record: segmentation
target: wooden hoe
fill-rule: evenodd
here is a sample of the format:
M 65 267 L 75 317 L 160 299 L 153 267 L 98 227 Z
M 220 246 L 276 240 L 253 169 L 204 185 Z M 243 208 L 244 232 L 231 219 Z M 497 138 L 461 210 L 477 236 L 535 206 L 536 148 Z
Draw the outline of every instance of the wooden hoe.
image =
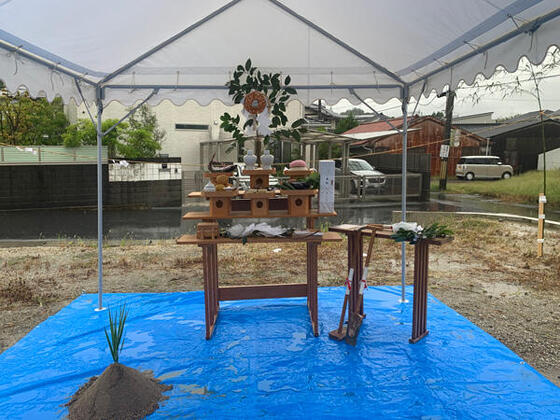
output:
M 359 331 L 365 316 L 360 313 L 363 306 L 363 296 L 364 290 L 367 286 L 367 276 L 373 249 L 373 245 L 375 240 L 375 235 L 378 225 L 369 225 L 365 228 L 370 228 L 372 231 L 369 243 L 368 250 L 361 279 L 359 291 L 358 305 L 356 307 L 356 312 L 350 313 L 348 323 L 345 340 L 347 344 L 355 346 L 357 342 Z
M 346 287 L 346 290 L 341 314 L 338 329 L 332 330 L 329 334 L 329 338 L 334 340 L 341 341 L 345 338 L 346 334 L 346 328 L 344 325 L 345 315 L 352 283 L 353 280 L 354 270 L 355 269 L 351 268 L 349 270 L 348 276 L 345 283 Z

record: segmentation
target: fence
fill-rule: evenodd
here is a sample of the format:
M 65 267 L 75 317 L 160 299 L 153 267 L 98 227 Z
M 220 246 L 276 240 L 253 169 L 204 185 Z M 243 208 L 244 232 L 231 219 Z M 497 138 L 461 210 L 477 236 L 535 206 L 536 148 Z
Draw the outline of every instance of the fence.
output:
M 95 164 L 97 159 L 97 146 L 91 146 L 70 147 L 58 146 L 33 146 L 0 146 L 0 164 L 13 165 L 19 165 L 26 164 L 30 165 L 43 164 L 59 165 L 68 164 Z M 102 152 L 102 159 L 103 163 L 107 163 L 107 147 L 103 145 Z
M 401 196 L 402 190 L 402 176 L 399 174 L 384 174 L 384 182 L 369 182 L 367 176 L 358 176 L 352 175 L 336 177 L 336 201 L 350 200 L 371 201 L 399 200 Z M 423 183 L 423 175 L 418 173 L 407 173 L 407 197 L 412 198 L 421 199 Z
M 346 201 L 379 201 L 400 200 L 402 188 L 401 182 L 402 176 L 399 174 L 385 174 L 383 183 L 371 183 L 366 179 L 372 177 L 363 177 L 351 175 L 345 176 L 337 176 L 335 187 L 335 198 L 337 202 Z M 199 191 L 203 188 L 204 184 L 203 171 L 182 170 L 183 178 L 182 182 L 183 190 L 183 204 L 187 203 L 186 197 L 190 192 Z M 407 197 L 421 200 L 423 191 L 423 174 L 415 173 L 407 173 Z M 343 183 L 346 183 L 346 195 L 341 191 L 344 187 Z M 288 179 L 279 176 L 278 180 Z

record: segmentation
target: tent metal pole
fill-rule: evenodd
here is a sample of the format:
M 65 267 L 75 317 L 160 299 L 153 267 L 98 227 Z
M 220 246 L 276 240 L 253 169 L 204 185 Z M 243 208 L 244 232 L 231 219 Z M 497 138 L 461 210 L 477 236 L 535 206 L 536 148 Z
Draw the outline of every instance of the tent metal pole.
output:
M 101 89 L 97 88 L 97 125 L 96 129 L 97 135 L 97 202 L 98 210 L 97 214 L 98 246 L 98 307 L 94 310 L 99 311 L 104 310 L 103 303 L 103 252 L 102 248 L 103 244 L 103 193 L 102 158 L 102 143 L 104 134 L 102 130 L 102 120 L 103 106 Z
M 407 198 L 407 154 L 408 146 L 407 141 L 408 119 L 408 88 L 406 85 L 403 89 L 402 106 L 403 119 L 402 132 L 402 173 L 401 204 L 401 218 L 402 222 L 406 222 Z M 406 247 L 405 242 L 401 242 L 401 297 L 399 301 L 402 303 L 408 302 L 405 297 L 406 275 Z

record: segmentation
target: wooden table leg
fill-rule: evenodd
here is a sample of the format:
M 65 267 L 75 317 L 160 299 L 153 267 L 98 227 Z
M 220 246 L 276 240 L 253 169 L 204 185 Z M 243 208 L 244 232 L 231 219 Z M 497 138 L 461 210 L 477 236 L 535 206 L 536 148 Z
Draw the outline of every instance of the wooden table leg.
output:
M 360 232 L 356 231 L 354 232 L 349 232 L 347 236 L 348 242 L 348 270 L 353 267 L 354 271 L 354 276 L 351 283 L 351 292 L 349 298 L 349 313 L 358 313 L 363 315 L 363 305 L 360 305 L 359 296 L 359 291 L 363 268 L 362 270 L 363 262 L 363 238 Z M 361 308 L 357 308 L 359 304 Z
M 429 245 L 427 241 L 421 240 L 415 244 L 414 279 L 413 306 L 412 337 L 409 339 L 410 343 L 416 343 L 426 336 L 428 332 L 426 328 L 427 312 L 427 292 L 428 274 L 429 252 Z
M 313 332 L 316 337 L 319 336 L 318 321 L 318 297 L 317 293 L 318 281 L 317 277 L 318 275 L 318 243 L 308 242 L 307 245 L 307 304 L 311 320 Z
M 205 312 L 206 336 L 207 340 L 211 338 L 214 330 L 218 312 L 218 287 L 217 252 L 217 244 L 209 244 L 207 245 L 201 245 L 203 254 L 203 266 L 204 288 Z
M 213 301 L 215 313 L 215 317 L 217 318 L 219 309 L 219 291 L 218 286 L 219 288 L 218 279 L 219 279 L 218 274 L 218 256 L 217 245 L 216 243 L 213 247 L 214 270 L 213 284 L 214 296 L 214 301 Z
M 316 219 L 312 217 L 307 217 L 306 220 L 306 226 L 308 230 L 314 230 L 315 228 L 315 221 Z

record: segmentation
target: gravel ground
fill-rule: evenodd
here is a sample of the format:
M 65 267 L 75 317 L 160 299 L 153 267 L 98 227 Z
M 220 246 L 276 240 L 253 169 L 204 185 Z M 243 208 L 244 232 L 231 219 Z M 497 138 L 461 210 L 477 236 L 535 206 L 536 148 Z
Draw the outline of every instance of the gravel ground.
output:
M 548 231 L 544 258 L 536 258 L 536 227 L 528 225 L 471 218 L 458 221 L 452 219 L 445 221 L 455 231 L 455 241 L 445 246 L 431 248 L 429 292 L 500 340 L 555 383 L 560 384 L 560 231 Z M 0 247 L 0 352 L 12 345 L 39 323 L 65 306 L 82 293 L 97 292 L 96 249 L 93 242 L 75 241 L 37 247 Z M 172 241 L 157 241 L 148 243 L 122 242 L 104 247 L 105 292 L 156 292 L 202 290 L 201 252 L 197 246 L 178 246 Z M 304 244 L 265 244 L 267 245 L 221 246 L 219 252 L 221 284 L 250 284 L 262 276 L 262 266 L 270 272 L 262 283 L 305 281 Z M 400 284 L 400 246 L 388 240 L 379 240 L 374 247 L 375 253 L 369 279 L 370 284 Z M 341 285 L 346 268 L 346 241 L 334 244 L 324 244 L 319 249 L 319 286 Z M 407 282 L 412 283 L 412 266 L 407 269 Z M 412 247 L 407 247 L 412 262 Z

